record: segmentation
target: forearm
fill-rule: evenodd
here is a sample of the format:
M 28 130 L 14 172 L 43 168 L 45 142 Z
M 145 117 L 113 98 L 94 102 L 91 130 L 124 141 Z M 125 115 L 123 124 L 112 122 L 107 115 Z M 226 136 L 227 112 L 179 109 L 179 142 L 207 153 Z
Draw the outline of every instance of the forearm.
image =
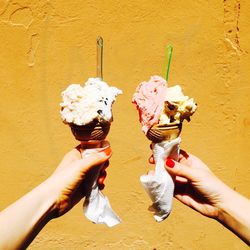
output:
M 37 234 L 43 227 L 51 218 L 55 202 L 55 198 L 51 194 L 48 182 L 49 181 L 45 181 L 37 187 L 24 196 L 8 207 L 0 213 L 0 249 L 22 249 L 26 248 Z
M 225 191 L 225 192 L 221 203 L 219 209 L 218 221 L 221 223 L 233 232 L 245 242 L 249 245 L 250 245 L 250 200 L 244 197 L 233 190 L 229 188 Z

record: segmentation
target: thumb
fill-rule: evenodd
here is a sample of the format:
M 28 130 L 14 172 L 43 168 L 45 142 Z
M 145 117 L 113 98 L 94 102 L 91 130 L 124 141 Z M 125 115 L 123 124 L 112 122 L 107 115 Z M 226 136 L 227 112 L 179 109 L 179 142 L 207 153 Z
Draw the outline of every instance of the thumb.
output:
M 178 176 L 183 177 L 191 181 L 194 181 L 196 179 L 195 176 L 195 170 L 185 165 L 173 160 L 169 158 L 166 161 L 166 165 L 165 167 L 167 171 L 171 174 L 175 176 Z
M 101 165 L 105 162 L 111 157 L 112 153 L 111 149 L 110 148 L 106 148 L 105 150 L 98 152 L 92 153 L 86 156 L 84 156 L 84 158 L 78 161 L 78 164 L 77 164 L 80 169 L 89 170 Z

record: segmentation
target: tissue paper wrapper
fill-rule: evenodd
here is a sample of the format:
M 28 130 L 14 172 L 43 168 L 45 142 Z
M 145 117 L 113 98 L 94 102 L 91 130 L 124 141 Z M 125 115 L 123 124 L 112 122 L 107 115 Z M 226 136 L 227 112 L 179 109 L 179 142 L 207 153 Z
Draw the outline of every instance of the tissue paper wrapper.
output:
M 181 140 L 179 136 L 175 139 L 170 141 L 165 141 L 157 143 L 152 143 L 152 149 L 154 157 L 155 163 L 155 173 L 152 175 L 145 175 L 141 176 L 140 180 L 146 191 L 151 199 L 153 203 L 151 207 L 155 211 L 154 217 L 157 222 L 160 222 L 167 218 L 170 213 L 172 209 L 172 204 L 174 189 L 174 180 L 172 176 L 166 171 L 165 166 L 165 162 L 168 157 L 170 157 L 175 160 L 177 160 L 179 155 L 180 145 Z
M 91 221 L 94 223 L 99 224 L 105 224 L 110 227 L 114 226 L 120 223 L 121 221 L 120 219 L 112 209 L 108 199 L 99 189 L 97 184 L 97 180 L 99 175 L 102 168 L 100 165 L 100 169 L 96 176 L 96 179 L 92 187 L 91 194 L 87 197 L 86 197 L 83 205 L 84 211 L 85 216 Z M 92 148 L 90 149 L 85 149 L 82 154 L 84 158 L 85 157 L 86 157 L 97 150 L 97 148 Z M 106 140 L 104 143 L 109 144 Z

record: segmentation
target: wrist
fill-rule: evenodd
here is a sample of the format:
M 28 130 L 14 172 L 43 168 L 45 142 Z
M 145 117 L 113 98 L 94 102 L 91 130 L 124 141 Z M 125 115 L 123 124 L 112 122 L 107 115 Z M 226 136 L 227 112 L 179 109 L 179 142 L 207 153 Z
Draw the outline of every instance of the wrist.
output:
M 219 201 L 217 206 L 218 210 L 218 216 L 217 220 L 221 222 L 222 222 L 226 219 L 225 218 L 229 212 L 232 208 L 231 209 L 232 204 L 235 204 L 236 198 L 237 197 L 237 193 L 229 187 L 227 186 L 223 183 L 223 188 L 221 188 L 221 192 L 220 201 Z
M 221 220 L 226 209 L 232 200 L 231 201 L 231 196 L 234 191 L 230 188 L 222 181 L 216 176 L 213 174 L 211 174 L 208 179 L 209 186 L 208 191 L 209 191 L 210 203 L 214 208 L 216 212 L 215 211 L 214 215 L 211 217 L 217 220 Z
M 58 195 L 57 194 L 54 189 L 53 184 L 53 180 L 50 178 L 49 178 L 46 180 L 37 187 L 38 191 L 38 198 L 39 198 L 41 202 L 40 205 L 41 211 L 43 211 L 43 219 L 45 219 L 47 221 L 51 220 L 53 218 L 56 211 L 56 204 Z
M 222 201 L 219 205 L 219 211 L 217 219 L 220 223 L 227 227 L 227 228 L 233 232 L 240 238 L 249 245 L 250 245 L 250 218 L 249 214 L 250 208 L 250 202 L 249 200 L 232 189 L 228 187 L 227 186 L 227 191 L 224 193 Z
M 58 212 L 58 200 L 61 194 L 61 187 L 56 184 L 58 184 L 56 180 L 53 175 L 52 175 L 41 184 L 41 195 L 44 202 L 43 202 L 45 207 L 46 206 L 48 209 L 46 213 L 46 217 L 47 215 L 48 219 L 52 219 L 58 216 L 57 214 Z
M 222 191 L 221 200 L 218 204 L 219 213 L 218 220 L 222 222 L 226 219 L 224 218 L 229 216 L 236 217 L 238 218 L 236 219 L 240 219 L 239 215 L 242 213 L 240 211 L 244 210 L 246 206 L 249 208 L 249 203 L 248 199 L 247 199 L 232 189 L 224 184 L 225 186 L 223 190 Z

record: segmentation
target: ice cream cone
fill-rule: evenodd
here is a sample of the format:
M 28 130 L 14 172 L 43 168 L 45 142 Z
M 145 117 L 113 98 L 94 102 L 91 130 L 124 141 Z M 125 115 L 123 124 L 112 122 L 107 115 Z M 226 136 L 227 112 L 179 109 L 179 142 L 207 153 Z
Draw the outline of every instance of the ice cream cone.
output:
M 171 125 L 167 126 L 168 125 L 162 126 L 157 124 L 150 128 L 146 135 L 148 139 L 155 143 L 158 143 L 164 141 L 170 141 L 175 139 L 180 135 L 182 127 L 182 123 L 178 123 L 180 124 Z
M 104 140 L 106 137 L 110 129 L 110 123 L 100 124 L 102 123 L 93 123 L 86 125 L 78 126 L 74 124 L 70 124 L 71 130 L 76 140 L 81 141 L 100 140 Z

